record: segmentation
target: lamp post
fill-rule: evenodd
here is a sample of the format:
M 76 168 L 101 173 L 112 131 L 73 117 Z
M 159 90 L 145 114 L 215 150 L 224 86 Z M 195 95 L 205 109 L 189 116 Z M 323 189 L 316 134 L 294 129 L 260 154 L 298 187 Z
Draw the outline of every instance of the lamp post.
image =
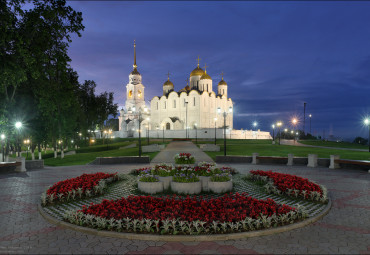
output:
M 369 130 L 369 135 L 368 139 L 369 147 L 369 153 L 370 151 L 370 118 L 366 118 L 364 121 L 364 124 L 368 126 Z
M 185 126 L 186 130 L 186 140 L 188 137 L 188 127 L 187 129 L 188 125 L 187 123 L 188 121 L 188 101 L 185 101 L 186 107 L 186 128 Z
M 15 123 L 15 126 L 17 130 L 17 145 L 18 157 L 20 157 L 20 152 L 19 137 L 20 129 L 21 129 L 23 125 L 21 125 L 23 124 L 19 121 Z
M 4 147 L 4 142 L 6 137 L 5 134 L 1 134 L 0 138 L 1 137 L 2 152 L 2 162 L 5 162 L 4 149 L 5 145 Z
M 139 135 L 139 156 L 140 158 L 142 153 L 141 142 L 141 126 L 142 116 L 141 109 L 139 108 L 138 112 L 139 114 L 138 113 L 139 120 L 138 118 L 139 123 L 139 127 L 138 131 Z M 135 106 L 132 108 L 134 112 L 136 111 L 136 107 Z M 147 112 L 147 108 L 145 106 L 144 111 Z
M 294 119 L 293 117 L 292 122 L 294 129 L 293 129 L 295 133 L 296 126 L 298 122 L 298 121 L 295 117 Z M 295 143 L 295 139 L 297 138 L 293 137 Z
M 28 158 L 28 154 L 30 141 L 31 140 L 28 139 L 24 140 L 24 142 L 25 146 L 26 144 L 27 149 L 26 160 Z
M 216 146 L 216 126 L 217 118 L 214 118 L 215 126 L 215 138 L 214 143 Z
M 274 131 L 275 127 L 275 124 L 272 125 L 273 133 L 273 141 L 275 141 Z
M 310 135 L 312 135 L 311 130 L 311 122 L 312 114 L 309 114 L 310 126 Z
M 256 132 L 257 132 L 257 129 L 256 128 L 258 124 L 255 120 L 253 123 L 253 127 L 254 127 Z M 256 139 L 258 139 L 258 134 L 256 133 Z
M 277 122 L 277 124 L 276 124 L 279 129 L 279 146 L 281 143 L 281 133 L 280 128 L 282 124 L 282 122 Z
M 196 131 L 195 130 L 196 138 L 196 145 L 197 143 L 197 122 L 196 124 L 195 122 L 194 127 Z
M 164 143 L 164 124 L 162 124 L 163 133 L 162 140 L 163 138 L 162 142 Z
M 148 121 L 147 126 L 147 143 L 149 146 L 149 123 L 150 119 L 148 116 L 147 121 Z
M 229 107 L 229 111 L 228 112 L 226 111 L 223 112 L 224 122 L 224 128 L 223 126 L 224 130 L 224 156 L 226 156 L 226 120 L 227 114 L 231 113 L 229 114 L 231 114 L 233 110 L 232 107 Z M 221 109 L 219 108 L 218 107 L 217 111 L 220 115 L 221 112 Z M 231 130 L 230 133 L 231 135 Z

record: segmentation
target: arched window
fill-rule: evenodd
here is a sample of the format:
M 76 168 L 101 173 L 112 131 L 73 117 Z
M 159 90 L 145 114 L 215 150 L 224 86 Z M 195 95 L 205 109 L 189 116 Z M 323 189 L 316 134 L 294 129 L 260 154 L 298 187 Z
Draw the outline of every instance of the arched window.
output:
M 176 100 L 174 100 L 173 103 L 173 108 L 176 108 Z
M 164 109 L 166 109 L 166 100 L 164 103 Z
M 196 101 L 194 96 L 193 101 L 193 105 L 195 106 L 196 105 Z
M 159 106 L 159 105 L 158 101 L 156 105 L 157 111 Z
M 166 123 L 166 130 L 170 130 L 170 123 Z
M 207 91 L 209 91 L 209 88 L 207 83 Z

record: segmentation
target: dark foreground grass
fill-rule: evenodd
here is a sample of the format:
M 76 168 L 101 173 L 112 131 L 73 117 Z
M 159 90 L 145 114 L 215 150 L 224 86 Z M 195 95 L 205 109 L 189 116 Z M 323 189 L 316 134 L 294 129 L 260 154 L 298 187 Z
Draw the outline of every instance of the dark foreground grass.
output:
M 356 151 L 324 148 L 307 147 L 299 146 L 282 145 L 262 144 L 252 144 L 248 143 L 242 144 L 237 144 L 227 143 L 227 155 L 237 155 L 250 156 L 254 153 L 258 153 L 262 156 L 276 156 L 287 157 L 288 154 L 293 154 L 297 157 L 307 157 L 308 154 L 317 154 L 319 158 L 330 158 L 330 155 L 340 155 L 341 159 L 368 160 L 370 160 L 370 152 Z M 217 155 L 223 155 L 224 146 L 220 144 L 220 152 L 206 152 L 214 161 Z

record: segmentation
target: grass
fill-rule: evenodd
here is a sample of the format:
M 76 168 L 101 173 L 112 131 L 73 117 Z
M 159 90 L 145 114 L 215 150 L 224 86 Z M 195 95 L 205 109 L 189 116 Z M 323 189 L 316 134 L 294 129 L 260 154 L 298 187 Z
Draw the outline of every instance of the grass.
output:
M 363 145 L 354 143 L 344 142 L 323 141 L 321 140 L 299 140 L 299 142 L 303 144 L 316 146 L 331 147 L 343 148 L 360 149 L 368 149 L 368 145 Z
M 65 156 L 63 159 L 59 158 L 51 158 L 45 159 L 44 164 L 50 166 L 63 166 L 80 165 L 84 165 L 91 162 L 97 158 L 95 157 L 107 157 L 130 156 L 138 156 L 138 147 L 133 147 L 135 148 L 131 148 L 119 150 L 113 150 L 96 152 L 82 153 L 77 153 L 79 154 Z M 152 159 L 160 152 L 152 152 L 150 153 L 143 153 L 142 156 L 149 156 L 151 160 Z
M 227 142 L 227 155 L 237 155 L 250 156 L 254 153 L 258 153 L 262 156 L 276 156 L 287 157 L 288 154 L 293 154 L 298 157 L 307 157 L 308 154 L 317 154 L 319 158 L 330 158 L 330 155 L 340 155 L 341 159 L 368 160 L 370 160 L 370 153 L 368 152 L 345 150 L 341 150 L 337 149 L 306 147 L 301 146 L 279 145 L 251 143 L 246 142 L 243 144 L 235 144 Z M 223 155 L 223 151 L 224 149 L 223 144 L 219 143 L 217 144 L 220 145 L 220 152 L 206 152 L 214 161 L 217 155 Z

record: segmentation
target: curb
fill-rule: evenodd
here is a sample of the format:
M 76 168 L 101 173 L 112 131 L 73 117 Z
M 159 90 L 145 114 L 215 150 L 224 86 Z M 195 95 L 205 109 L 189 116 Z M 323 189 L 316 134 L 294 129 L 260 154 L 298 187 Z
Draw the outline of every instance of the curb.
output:
M 269 235 L 288 231 L 304 227 L 319 220 L 325 216 L 330 211 L 332 204 L 330 199 L 329 202 L 323 211 L 319 214 L 313 217 L 300 222 L 288 225 L 268 229 L 253 231 L 226 234 L 204 235 L 196 235 L 192 236 L 186 235 L 159 235 L 141 234 L 127 233 L 108 231 L 102 230 L 102 231 L 90 228 L 78 226 L 73 224 L 62 221 L 55 218 L 46 213 L 40 204 L 38 204 L 38 210 L 43 217 L 50 223 L 73 230 L 89 234 L 105 237 L 109 237 L 133 240 L 156 241 L 164 241 L 168 242 L 183 241 L 220 241 L 254 237 Z

